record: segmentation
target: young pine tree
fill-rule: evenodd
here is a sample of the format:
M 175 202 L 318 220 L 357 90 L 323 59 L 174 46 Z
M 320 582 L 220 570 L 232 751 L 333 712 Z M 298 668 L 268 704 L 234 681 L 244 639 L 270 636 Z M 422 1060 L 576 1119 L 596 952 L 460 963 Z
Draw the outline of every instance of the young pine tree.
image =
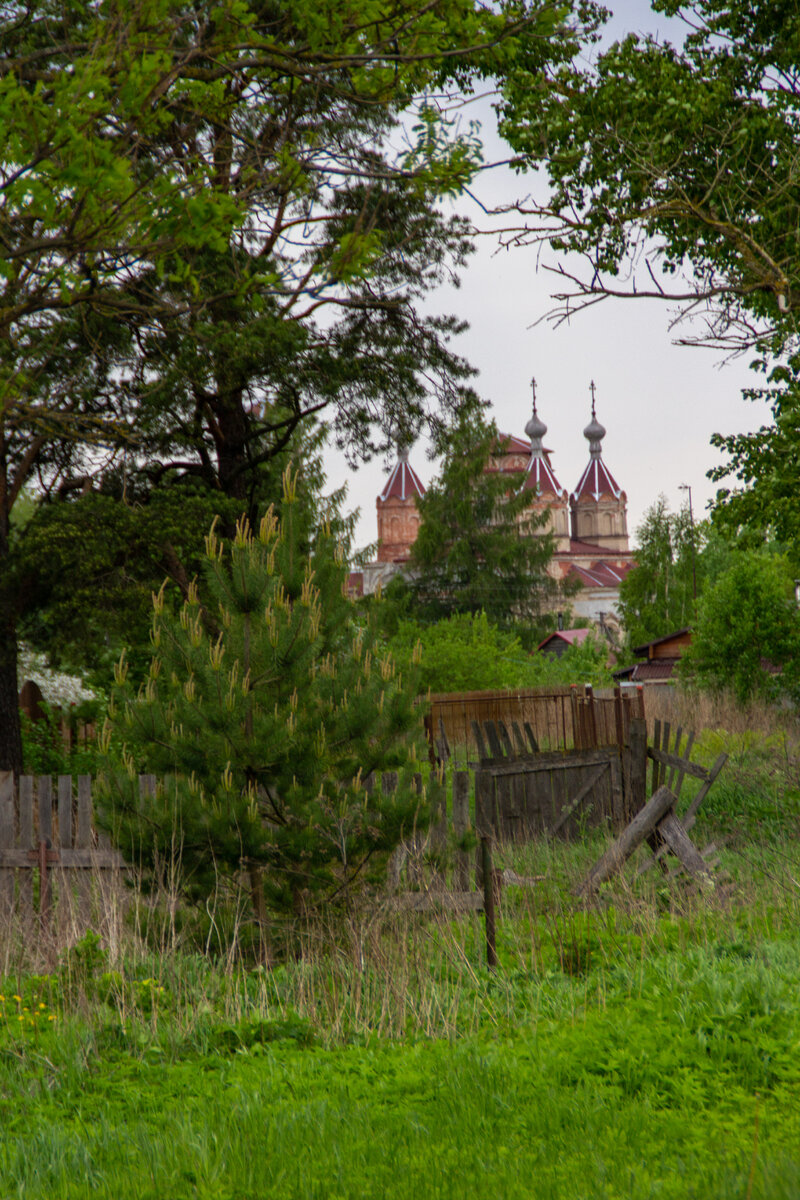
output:
M 120 664 L 110 723 L 122 737 L 124 769 L 107 775 L 105 786 L 106 819 L 122 852 L 147 867 L 178 854 L 186 895 L 202 902 L 213 888 L 216 873 L 234 877 L 249 871 L 257 916 L 264 917 L 263 904 L 274 912 L 301 914 L 344 893 L 356 883 L 377 879 L 392 849 L 428 816 L 426 798 L 414 786 L 415 738 L 421 728 L 414 707 L 415 679 L 401 676 L 389 654 L 377 648 L 374 633 L 345 594 L 347 569 L 342 548 L 329 525 L 314 530 L 287 472 L 280 515 L 270 508 L 255 535 L 244 521 L 229 545 L 211 531 L 207 539 L 202 579 L 178 614 L 169 613 L 162 594 L 155 598 L 149 678 L 135 696 L 126 684 L 125 661 Z M 389 796 L 364 784 L 371 772 L 398 771 L 398 788 Z M 138 773 L 152 773 L 158 778 L 154 796 L 139 795 Z

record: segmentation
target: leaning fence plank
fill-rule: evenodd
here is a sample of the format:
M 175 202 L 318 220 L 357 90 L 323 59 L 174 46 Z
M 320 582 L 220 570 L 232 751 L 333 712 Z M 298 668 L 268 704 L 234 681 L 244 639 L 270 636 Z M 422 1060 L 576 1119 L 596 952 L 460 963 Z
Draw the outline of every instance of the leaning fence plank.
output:
M 492 756 L 496 758 L 504 758 L 503 747 L 496 727 L 493 721 L 488 720 L 484 722 L 484 728 Z
M 539 752 L 539 744 L 532 728 L 529 722 L 525 721 L 523 726 L 529 743 L 529 752 L 534 754 Z
M 0 850 L 11 850 L 14 845 L 15 824 L 14 799 L 14 776 L 12 771 L 0 772 Z M 14 908 L 15 872 L 11 867 L 0 867 L 0 918 L 6 920 L 10 918 Z
M 728 757 L 726 753 L 722 753 L 718 757 L 708 774 L 706 781 L 704 782 L 689 806 L 684 817 L 684 825 L 686 826 L 688 821 L 694 817 L 707 795 L 714 782 L 727 761 Z
M 596 863 L 578 889 L 579 894 L 588 895 L 595 891 L 600 884 L 616 873 L 635 850 L 653 831 L 661 819 L 674 806 L 674 795 L 665 787 L 661 787 L 616 840 Z
M 479 758 L 482 759 L 490 756 L 486 745 L 479 725 L 477 721 L 473 720 L 471 726 L 477 749 Z
M 469 828 L 469 800 L 470 778 L 469 772 L 458 771 L 454 772 L 452 801 L 453 829 L 456 843 L 454 869 L 454 887 L 456 891 L 466 891 L 469 887 L 469 861 L 467 851 L 462 847 Z

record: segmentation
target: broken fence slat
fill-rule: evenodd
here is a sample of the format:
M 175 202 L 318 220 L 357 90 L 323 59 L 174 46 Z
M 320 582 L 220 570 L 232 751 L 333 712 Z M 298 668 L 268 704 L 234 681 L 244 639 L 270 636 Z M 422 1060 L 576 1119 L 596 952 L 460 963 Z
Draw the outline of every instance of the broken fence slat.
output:
M 648 748 L 648 755 L 654 762 L 671 769 L 670 774 L 674 773 L 676 769 L 695 778 L 706 780 L 709 774 L 708 769 L 691 762 L 670 752 L 655 748 Z
M 711 787 L 727 761 L 728 755 L 722 752 L 718 757 L 711 769 L 707 774 L 705 782 L 701 787 L 689 806 L 684 818 L 684 825 L 689 819 L 694 817 L 707 795 Z
M 471 727 L 478 751 L 479 759 L 489 758 L 488 750 L 479 725 L 477 721 L 471 720 Z
M 529 722 L 525 720 L 523 727 L 528 740 L 529 747 L 529 751 L 534 754 L 539 752 L 539 743 L 535 736 L 532 728 Z
M 666 813 L 670 811 L 674 804 L 674 794 L 665 787 L 661 787 L 596 863 L 578 889 L 578 894 L 587 895 L 594 891 L 604 882 L 620 870 L 625 862 L 656 827 Z
M 713 882 L 709 868 L 696 848 L 689 838 L 683 825 L 673 812 L 669 812 L 658 822 L 658 832 L 682 866 L 691 875 L 699 879 L 701 883 L 713 886 Z

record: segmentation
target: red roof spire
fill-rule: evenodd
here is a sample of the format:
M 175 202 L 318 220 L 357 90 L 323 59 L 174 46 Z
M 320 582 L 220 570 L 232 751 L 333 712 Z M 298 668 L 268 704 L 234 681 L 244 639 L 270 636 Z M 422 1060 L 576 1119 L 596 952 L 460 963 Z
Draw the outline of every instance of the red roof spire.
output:
M 547 426 L 538 415 L 536 399 L 536 381 L 532 378 L 531 383 L 533 398 L 532 416 L 524 428 L 530 440 L 531 459 L 523 486 L 524 489 L 534 491 L 539 494 L 550 493 L 559 498 L 566 493 L 553 473 L 547 452 L 543 449 L 543 438 L 547 431 Z
M 391 498 L 406 500 L 411 498 L 415 495 L 422 497 L 425 493 L 425 488 L 416 473 L 408 462 L 408 447 L 401 443 L 398 447 L 398 460 L 391 473 L 384 489 L 378 498 L 382 503 Z
M 623 493 L 603 461 L 602 456 L 602 441 L 606 435 L 606 430 L 596 418 L 595 385 L 593 380 L 590 385 L 592 399 L 591 420 L 583 432 L 589 442 L 590 450 L 590 459 L 572 496 L 573 502 L 588 496 L 598 502 L 602 494 L 609 494 L 618 500 Z

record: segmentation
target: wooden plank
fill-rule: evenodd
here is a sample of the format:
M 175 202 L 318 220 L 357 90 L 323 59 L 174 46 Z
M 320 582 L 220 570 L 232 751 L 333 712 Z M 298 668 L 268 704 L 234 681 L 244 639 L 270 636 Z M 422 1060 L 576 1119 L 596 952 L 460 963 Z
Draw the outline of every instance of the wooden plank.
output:
M 437 741 L 437 750 L 440 761 L 446 761 L 450 759 L 451 753 L 449 744 L 443 720 L 439 717 L 438 725 L 439 727 L 439 735 Z
M 672 753 L 679 762 L 686 756 L 681 755 L 680 748 L 683 733 L 682 726 L 678 726 L 675 736 Z M 677 765 L 673 765 L 670 770 L 666 779 L 666 784 L 673 792 Z M 669 751 L 669 745 L 665 748 Z
M 624 820 L 629 821 L 647 802 L 647 731 L 646 722 L 640 718 L 632 718 L 629 724 L 628 735 L 628 755 L 627 760 L 628 770 Z
M 685 748 L 684 747 L 683 759 L 689 762 L 695 739 L 695 731 L 689 731 Z M 677 776 L 673 790 L 676 796 L 677 801 L 679 799 L 686 773 L 685 769 L 682 767 Z
M 706 886 L 713 886 L 713 880 L 711 870 L 689 838 L 681 822 L 672 812 L 668 812 L 658 824 L 658 832 L 686 871 Z
M 63 848 L 71 848 L 73 843 L 72 824 L 72 775 L 59 775 L 57 789 L 58 823 L 58 836 L 56 844 Z
M 91 788 L 92 784 L 91 775 L 78 775 L 77 790 L 77 818 L 74 839 L 75 850 L 83 854 L 92 854 L 92 826 L 93 820 Z M 77 920 L 79 929 L 83 932 L 92 925 L 92 898 L 93 884 L 92 875 L 89 869 L 79 871 L 77 881 Z
M 578 791 L 574 798 L 563 807 L 559 816 L 548 832 L 549 836 L 553 836 L 559 832 L 593 790 L 610 765 L 606 763 L 590 774 Z
M 653 754 L 648 751 L 648 755 L 652 758 L 651 786 L 650 790 L 652 796 L 658 790 L 660 766 Z M 655 751 L 661 749 L 661 723 L 660 719 L 656 719 L 654 723 L 653 745 L 651 750 Z
M 471 726 L 477 749 L 479 758 L 482 759 L 489 757 L 488 749 L 485 742 L 479 725 L 477 721 L 473 720 Z
M 688 761 L 662 749 L 649 748 L 647 756 L 657 763 L 662 764 L 663 768 L 670 767 L 673 771 L 678 768 L 685 774 L 701 780 L 707 780 L 709 773 L 708 769 Z
M 78 781 L 77 827 L 74 845 L 78 848 L 85 849 L 90 847 L 92 842 L 92 814 L 91 775 L 79 775 Z
M 525 720 L 523 727 L 528 740 L 529 752 L 535 754 L 539 752 L 539 743 L 529 722 Z
M 707 774 L 706 781 L 701 787 L 689 806 L 684 817 L 684 825 L 688 828 L 688 820 L 693 819 L 706 797 L 710 789 L 727 761 L 728 755 L 722 752 L 718 757 L 711 769 Z
M 622 774 L 622 764 L 620 756 L 611 756 L 609 761 L 610 773 L 611 805 L 610 815 L 612 824 L 615 830 L 619 830 L 623 828 L 627 820 L 625 812 L 624 793 Z
M 454 834 L 456 841 L 454 868 L 454 887 L 456 891 L 466 891 L 469 887 L 469 860 L 467 852 L 461 847 L 469 829 L 469 809 L 470 773 L 465 771 L 456 771 L 453 777 L 452 808 Z
M 84 849 L 74 849 L 51 851 L 51 853 L 58 854 L 58 860 L 53 862 L 53 868 L 60 867 L 105 870 L 117 870 L 126 868 L 126 862 L 116 850 Z M 6 850 L 0 850 L 0 867 L 28 869 L 37 865 L 30 857 L 30 852 L 17 848 Z
M 26 853 L 35 849 L 34 826 L 34 780 L 32 776 L 21 776 L 19 782 L 19 847 Z M 33 927 L 34 911 L 33 871 L 27 870 L 20 874 L 18 881 L 19 906 L 24 930 L 30 935 Z
M 488 720 L 484 722 L 484 729 L 490 749 L 491 755 L 495 758 L 500 759 L 504 758 L 503 747 L 494 722 Z
M 492 758 L 481 760 L 480 769 L 490 771 L 495 778 L 505 775 L 536 773 L 550 773 L 553 769 L 562 770 L 573 767 L 583 768 L 608 762 L 610 757 L 617 754 L 617 748 L 613 745 L 606 748 L 577 752 L 546 752 L 520 760 L 498 762 Z
M 529 753 L 528 747 L 520 725 L 517 721 L 512 721 L 512 730 L 515 747 L 515 753 L 521 756 L 524 756 Z
M 588 895 L 621 869 L 625 862 L 656 827 L 661 820 L 674 806 L 674 795 L 665 787 L 661 787 L 595 864 L 578 889 L 579 894 Z
M 0 773 L 0 853 L 13 850 L 15 834 L 15 793 L 13 772 L 4 771 Z M 0 866 L 0 919 L 7 921 L 11 918 L 14 909 L 15 889 L 15 870 Z
M 38 841 L 44 841 L 48 846 L 52 845 L 53 831 L 53 813 L 52 780 L 50 776 L 39 776 L 37 780 Z
M 489 771 L 479 770 L 475 775 L 475 831 L 479 840 L 476 849 L 475 883 L 478 889 L 482 888 L 483 878 L 483 863 L 480 842 L 481 836 L 492 833 L 492 812 L 494 789 L 494 780 Z
M 498 733 L 505 754 L 508 758 L 512 758 L 516 757 L 514 748 L 506 726 L 503 721 L 497 721 L 497 727 Z
M 64 851 L 71 849 L 73 840 L 72 817 L 72 775 L 58 775 L 57 787 L 58 834 L 55 840 L 56 846 Z M 56 912 L 60 939 L 65 939 L 71 926 L 73 914 L 73 902 L 71 882 L 68 872 L 67 864 L 63 862 L 63 855 L 55 874 L 57 893 L 57 907 Z

